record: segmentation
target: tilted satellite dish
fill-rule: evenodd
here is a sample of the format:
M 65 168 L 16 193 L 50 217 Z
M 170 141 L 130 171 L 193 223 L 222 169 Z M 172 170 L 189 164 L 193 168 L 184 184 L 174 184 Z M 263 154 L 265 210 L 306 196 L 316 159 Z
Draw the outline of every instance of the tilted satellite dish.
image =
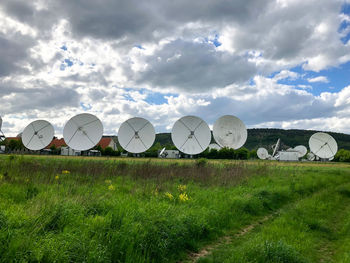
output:
M 314 161 L 315 159 L 315 155 L 311 152 L 310 151 L 307 155 L 307 159 L 310 161 Z
M 52 140 L 54 136 L 54 129 L 52 125 L 48 121 L 42 120 L 36 120 L 29 124 L 24 130 L 22 134 L 22 142 L 25 147 L 30 150 L 40 150 L 44 148 L 49 145 Z
M 337 152 L 338 148 L 337 143 L 333 137 L 326 133 L 321 132 L 317 132 L 310 137 L 309 142 L 309 146 L 311 151 L 317 156 L 322 159 L 328 159 L 334 156 Z
M 171 137 L 173 142 L 177 149 L 186 154 L 192 155 L 201 153 L 209 146 L 211 139 L 211 133 L 207 123 L 200 118 L 195 116 L 185 116 L 176 121 L 172 129 Z
M 0 115 L 0 142 L 5 140 L 5 136 L 1 129 L 2 127 L 2 119 Z
M 215 143 L 211 143 L 210 145 L 209 143 L 208 149 L 209 147 L 209 151 L 213 149 L 217 150 L 218 152 L 221 148 L 222 150 L 222 147 Z
M 242 121 L 238 118 L 234 116 L 230 115 L 226 115 L 221 117 L 214 123 L 213 130 L 213 135 L 216 142 L 222 147 L 226 147 L 236 149 L 238 149 L 244 145 L 247 139 L 247 131 L 246 127 Z
M 258 158 L 264 160 L 268 158 L 269 156 L 268 151 L 264 148 L 258 148 L 257 153 Z
M 295 147 L 294 150 L 298 152 L 298 157 L 301 158 L 306 155 L 307 151 L 307 148 L 306 147 L 302 145 L 299 145 Z
M 123 122 L 119 129 L 118 134 L 118 139 L 120 144 L 122 148 L 131 153 L 140 153 L 145 151 L 149 149 L 153 144 L 155 140 L 155 130 L 152 124 L 147 120 L 143 118 L 137 117 L 132 118 L 127 120 L 128 121 Z
M 86 113 L 82 113 L 75 116 L 70 119 L 66 124 L 64 128 L 63 134 L 64 140 L 69 147 L 75 150 L 80 151 L 84 151 L 93 148 L 101 140 L 103 133 L 103 126 L 101 121 L 95 116 L 91 114 Z
M 165 147 L 160 151 L 159 155 L 162 156 L 166 149 Z
M 274 157 L 278 151 L 280 147 L 280 139 L 278 139 L 276 144 L 272 146 L 273 152 L 272 157 Z

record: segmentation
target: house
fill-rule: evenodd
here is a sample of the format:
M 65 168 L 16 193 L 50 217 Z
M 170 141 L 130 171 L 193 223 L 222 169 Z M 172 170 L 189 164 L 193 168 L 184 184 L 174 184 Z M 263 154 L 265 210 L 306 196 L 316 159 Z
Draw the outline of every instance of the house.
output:
M 114 137 L 109 136 L 105 136 L 103 137 L 102 137 L 100 141 L 97 145 L 97 146 L 101 146 L 102 149 L 104 149 L 108 147 L 110 147 L 114 150 L 118 150 L 117 145 L 114 139 L 112 138 Z
M 60 148 L 66 146 L 66 144 L 63 138 L 59 139 L 55 137 L 54 138 L 51 142 L 47 147 L 44 148 L 49 149 L 53 146 L 57 147 L 55 148 Z
M 117 150 L 117 145 L 114 140 L 113 137 L 109 136 L 104 136 L 106 137 L 102 137 L 98 144 L 95 146 L 101 146 L 102 149 L 104 149 L 108 147 L 110 147 L 114 150 Z M 44 148 L 49 149 L 53 146 L 54 146 L 57 148 L 66 147 L 67 145 L 64 140 L 63 138 L 59 139 L 58 138 L 54 138 L 50 144 L 46 147 Z

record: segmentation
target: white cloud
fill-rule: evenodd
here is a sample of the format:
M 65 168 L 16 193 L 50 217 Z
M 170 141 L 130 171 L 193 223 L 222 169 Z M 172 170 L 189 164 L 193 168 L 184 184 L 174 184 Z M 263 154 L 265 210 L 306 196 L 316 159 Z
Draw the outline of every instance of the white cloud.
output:
M 178 117 L 190 114 L 198 115 L 212 124 L 221 114 L 234 114 L 241 118 L 251 127 L 261 126 L 333 129 L 349 132 L 344 120 L 350 120 L 349 87 L 335 92 L 343 87 L 316 96 L 312 94 L 312 85 L 292 85 L 280 84 L 281 79 L 297 81 L 303 78 L 303 72 L 297 73 L 292 69 L 299 65 L 302 69 L 318 72 L 350 61 L 350 45 L 342 43 L 341 39 L 348 32 L 347 28 L 339 32 L 339 25 L 349 21 L 349 15 L 339 14 L 343 0 L 293 0 L 239 1 L 209 0 L 189 2 L 182 0 L 172 2 L 153 0 L 146 3 L 105 0 L 97 2 L 92 0 L 76 1 L 20 1 L 4 0 L 0 5 L 0 113 L 4 120 L 4 129 L 7 134 L 16 135 L 30 122 L 38 118 L 50 120 L 54 125 L 58 135 L 62 134 L 63 125 L 72 115 L 83 112 L 85 105 L 104 122 L 106 134 L 116 134 L 120 124 L 129 117 L 140 116 L 148 118 L 156 127 L 157 131 L 169 131 Z M 309 83 L 328 82 L 327 75 L 308 79 Z M 154 104 L 148 100 L 153 93 L 162 101 Z
M 329 81 L 327 77 L 325 76 L 317 76 L 319 77 L 309 78 L 307 79 L 309 83 L 315 83 L 319 82 L 324 83 L 329 83 Z

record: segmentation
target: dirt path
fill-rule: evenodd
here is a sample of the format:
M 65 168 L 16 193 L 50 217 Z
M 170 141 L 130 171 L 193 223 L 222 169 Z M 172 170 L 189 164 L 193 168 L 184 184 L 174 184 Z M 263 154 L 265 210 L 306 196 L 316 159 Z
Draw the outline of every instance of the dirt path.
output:
M 246 226 L 238 232 L 234 234 L 228 235 L 222 237 L 214 243 L 208 245 L 203 248 L 198 252 L 193 252 L 189 254 L 188 258 L 184 261 L 181 262 L 197 262 L 199 259 L 208 255 L 214 250 L 218 248 L 219 246 L 230 243 L 235 238 L 241 237 L 252 231 L 253 229 L 269 220 L 279 213 L 279 210 L 266 216 L 249 225 Z

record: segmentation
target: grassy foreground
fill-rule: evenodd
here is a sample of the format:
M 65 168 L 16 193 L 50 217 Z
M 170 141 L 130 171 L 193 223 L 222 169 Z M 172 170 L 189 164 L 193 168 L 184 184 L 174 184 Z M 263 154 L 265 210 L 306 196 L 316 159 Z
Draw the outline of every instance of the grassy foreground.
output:
M 279 218 L 295 222 L 295 218 L 312 207 L 314 200 L 328 207 L 319 213 L 308 215 L 316 221 L 315 227 L 326 227 L 328 222 L 334 222 L 330 218 L 341 211 L 344 217 L 339 220 L 335 240 L 323 240 L 322 234 L 308 237 L 311 241 L 322 241 L 326 247 L 336 246 L 337 252 L 329 257 L 341 257 L 349 247 L 340 240 L 349 240 L 349 225 L 342 224 L 349 218 L 348 207 L 342 204 L 349 201 L 347 194 L 350 189 L 350 166 L 280 165 L 273 163 L 256 162 L 250 163 L 240 162 L 172 161 L 74 158 L 58 158 L 19 156 L 0 156 L 0 262 L 84 262 L 173 262 L 186 259 L 189 252 L 198 250 L 206 244 L 229 232 L 237 230 L 250 223 L 283 207 L 297 207 Z M 283 235 L 277 231 L 270 237 L 263 234 L 251 237 L 257 250 L 266 246 L 284 246 L 287 241 L 276 233 Z M 287 249 L 302 259 L 315 260 L 311 255 L 315 248 L 311 246 L 298 247 L 286 245 Z M 242 261 L 250 253 L 248 241 L 239 244 Z M 285 236 L 304 238 L 297 233 L 299 224 L 289 226 L 292 230 Z M 229 258 L 235 253 L 230 246 L 219 253 Z M 287 227 L 282 223 L 273 227 L 283 230 Z M 303 261 L 268 261 L 272 262 L 305 262 Z

